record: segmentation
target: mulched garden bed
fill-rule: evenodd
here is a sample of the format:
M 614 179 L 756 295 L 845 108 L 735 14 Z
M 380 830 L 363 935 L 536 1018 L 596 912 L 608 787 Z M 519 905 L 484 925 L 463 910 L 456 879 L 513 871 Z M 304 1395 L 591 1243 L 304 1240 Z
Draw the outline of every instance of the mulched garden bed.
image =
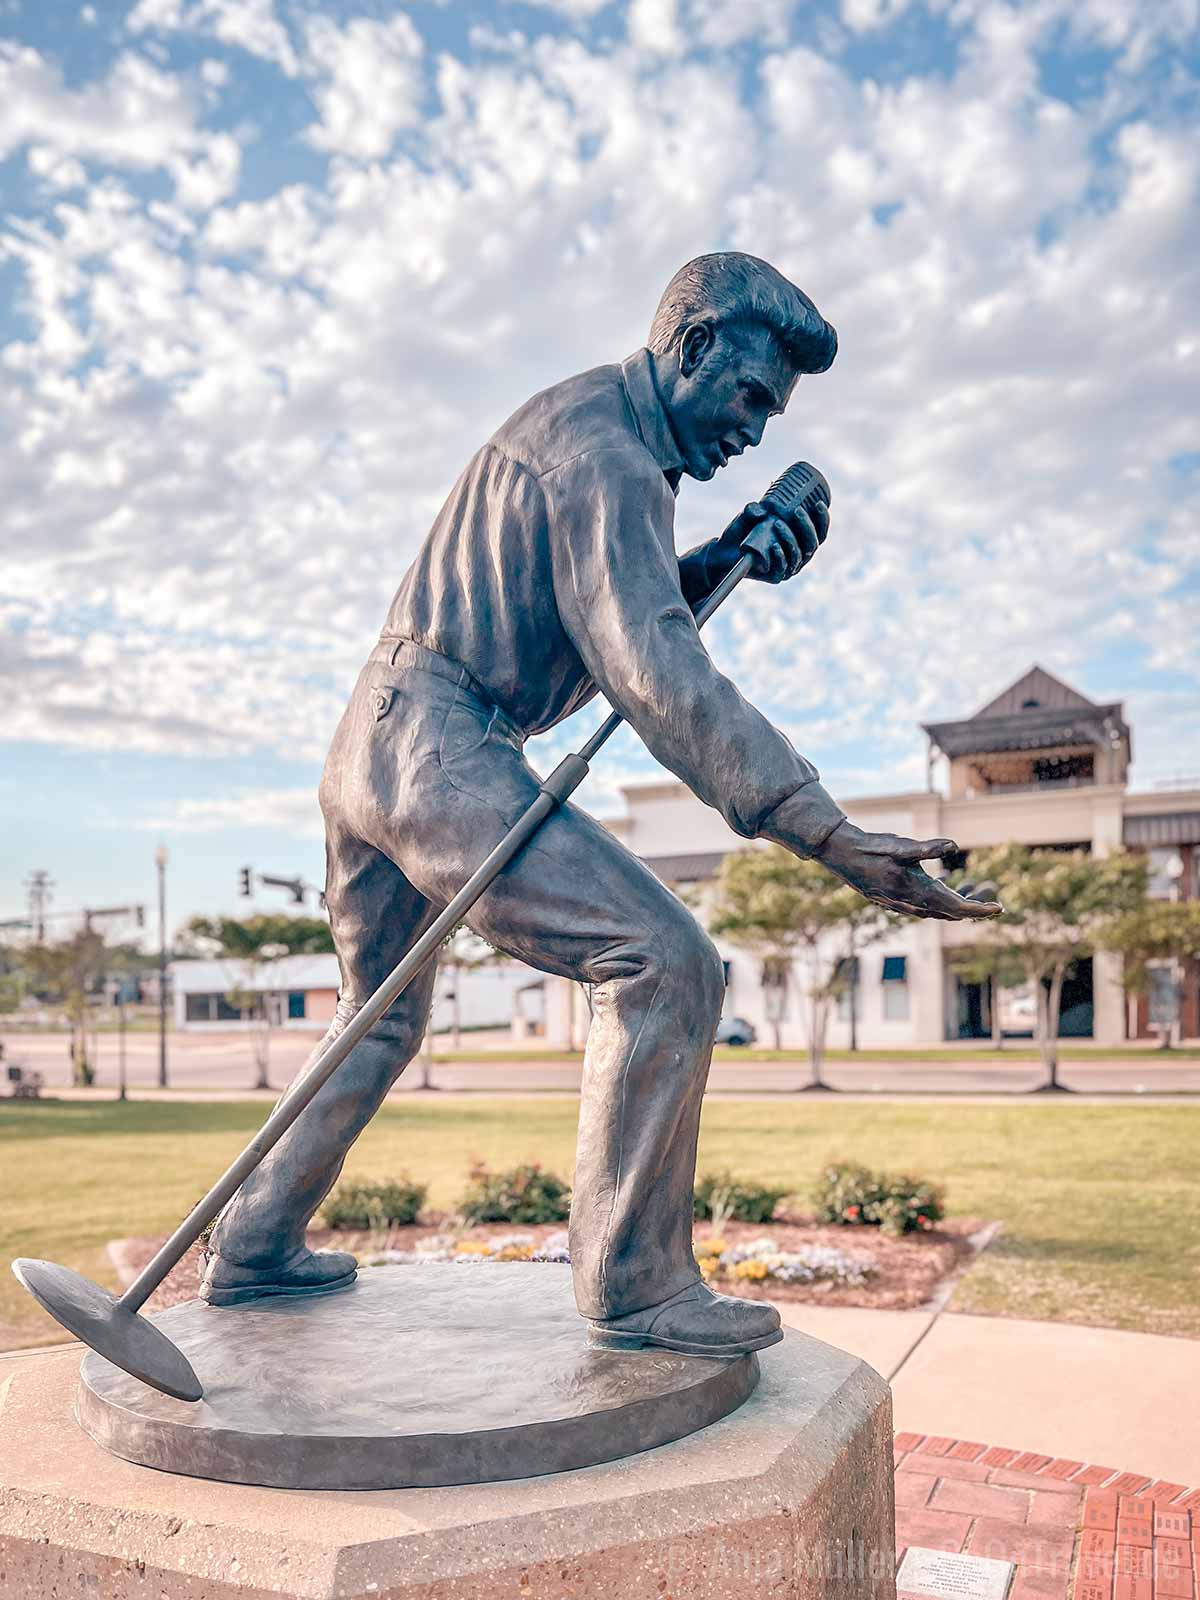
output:
M 872 1270 L 865 1283 L 853 1286 L 829 1282 L 785 1283 L 770 1279 L 760 1282 L 723 1276 L 711 1280 L 715 1289 L 749 1298 L 848 1307 L 900 1310 L 915 1309 L 932 1299 L 947 1280 L 965 1268 L 976 1251 L 970 1239 L 985 1226 L 978 1219 L 950 1218 L 927 1231 L 895 1239 L 874 1228 L 820 1225 L 799 1215 L 766 1224 L 723 1223 L 719 1236 L 731 1248 L 769 1237 L 776 1252 L 787 1252 L 814 1245 L 832 1247 L 868 1260 Z M 364 1258 L 389 1250 L 407 1252 L 448 1229 L 446 1219 L 415 1225 L 372 1234 L 311 1228 L 308 1236 L 311 1247 L 347 1249 Z M 196 1297 L 202 1266 L 201 1250 L 197 1246 L 183 1259 L 148 1304 L 153 1311 Z M 134 1238 L 114 1241 L 109 1252 L 124 1283 L 130 1282 L 162 1244 L 162 1238 Z M 463 1237 L 475 1241 L 521 1234 L 538 1244 L 563 1230 L 563 1224 L 528 1226 L 489 1224 L 470 1228 Z M 714 1236 L 712 1225 L 698 1223 L 694 1237 L 699 1244 Z

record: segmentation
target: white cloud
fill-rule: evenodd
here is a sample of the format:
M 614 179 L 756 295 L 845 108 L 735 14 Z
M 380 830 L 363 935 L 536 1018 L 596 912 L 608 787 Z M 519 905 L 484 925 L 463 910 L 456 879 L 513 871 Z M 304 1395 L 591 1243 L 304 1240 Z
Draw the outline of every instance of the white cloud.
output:
M 340 28 L 326 17 L 313 17 L 306 30 L 306 69 L 315 81 L 312 92 L 321 120 L 306 131 L 307 140 L 318 148 L 362 159 L 376 159 L 387 154 L 398 132 L 418 120 L 422 90 L 421 62 L 423 42 L 409 18 L 401 11 L 385 23 L 357 17 Z
M 144 819 L 139 825 L 141 829 L 158 834 L 211 833 L 233 829 L 270 828 L 290 838 L 322 838 L 324 829 L 314 790 L 310 787 L 299 788 L 243 789 L 232 795 L 203 799 L 180 799 L 170 813 Z
M 286 28 L 276 12 L 273 0 L 190 0 L 139 0 L 126 19 L 126 27 L 131 33 L 183 31 L 210 36 L 274 64 L 290 76 L 298 73 L 299 63 Z
M 677 0 L 630 0 L 629 13 L 629 34 L 634 44 L 647 51 L 668 55 L 679 51 L 683 44 L 677 13 Z

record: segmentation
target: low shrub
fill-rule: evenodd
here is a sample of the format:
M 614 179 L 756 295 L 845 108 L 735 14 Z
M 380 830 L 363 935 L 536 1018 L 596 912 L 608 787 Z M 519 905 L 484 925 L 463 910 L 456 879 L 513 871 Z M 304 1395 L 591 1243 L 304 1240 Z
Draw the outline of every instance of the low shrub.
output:
M 789 1189 L 735 1180 L 729 1172 L 703 1175 L 696 1184 L 694 1195 L 694 1215 L 697 1220 L 712 1220 L 717 1227 L 727 1220 L 760 1224 L 771 1221 L 780 1202 L 789 1193 Z
M 344 1183 L 338 1186 L 322 1206 L 322 1214 L 328 1227 L 337 1230 L 364 1230 L 377 1231 L 387 1227 L 411 1224 L 417 1221 L 427 1196 L 427 1185 L 415 1182 L 405 1173 L 399 1179 L 383 1182 Z
M 569 1214 L 571 1189 L 562 1178 L 534 1163 L 525 1163 L 507 1171 L 492 1172 L 483 1162 L 476 1162 L 470 1170 L 470 1185 L 458 1207 L 461 1220 L 469 1226 L 487 1222 L 507 1222 L 525 1226 L 566 1220 Z
M 883 1232 L 897 1236 L 918 1230 L 928 1230 L 945 1215 L 942 1193 L 931 1184 L 907 1175 L 890 1176 L 853 1163 L 831 1163 L 823 1169 L 813 1194 L 819 1220 L 827 1223 L 880 1227 Z

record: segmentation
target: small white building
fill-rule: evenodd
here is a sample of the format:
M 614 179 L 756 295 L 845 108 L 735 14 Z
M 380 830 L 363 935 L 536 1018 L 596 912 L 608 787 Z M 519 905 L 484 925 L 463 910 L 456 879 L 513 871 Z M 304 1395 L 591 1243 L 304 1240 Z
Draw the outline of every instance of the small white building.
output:
M 333 1016 L 337 1001 L 339 978 L 338 959 L 332 953 L 286 957 L 252 966 L 235 958 L 176 961 L 170 966 L 176 1028 L 188 1031 L 251 1028 L 267 1014 L 277 1027 L 323 1031 Z M 459 972 L 443 966 L 437 981 L 432 1018 L 433 1033 L 449 1031 L 454 1019 L 454 991 L 457 986 L 460 1027 L 464 1030 L 509 1029 L 519 1017 L 521 1037 L 538 1036 L 543 1030 L 541 977 L 519 961 L 500 960 Z

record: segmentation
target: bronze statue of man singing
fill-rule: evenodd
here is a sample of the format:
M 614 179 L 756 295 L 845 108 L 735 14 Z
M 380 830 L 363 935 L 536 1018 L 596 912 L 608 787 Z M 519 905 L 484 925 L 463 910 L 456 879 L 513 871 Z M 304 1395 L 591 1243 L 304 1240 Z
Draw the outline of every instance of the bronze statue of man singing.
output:
M 674 500 L 683 475 L 703 481 L 761 439 L 769 418 L 783 413 L 801 378 L 830 368 L 837 336 L 809 298 L 766 262 L 735 252 L 691 260 L 670 280 L 644 346 L 623 361 L 574 376 L 531 398 L 472 456 L 404 578 L 334 738 L 319 791 L 327 833 L 327 900 L 342 974 L 338 1008 L 323 1046 L 336 1036 L 537 795 L 539 779 L 522 753 L 526 737 L 554 726 L 600 691 L 633 726 L 653 754 L 746 839 L 765 838 L 818 861 L 872 900 L 920 917 L 985 917 L 998 909 L 960 897 L 920 867 L 953 851 L 953 843 L 865 833 L 847 821 L 807 759 L 711 663 L 691 612 L 738 560 L 747 530 L 772 514 L 752 502 L 717 539 L 677 558 L 673 538 Z M 570 1237 L 575 1298 L 592 1343 L 726 1357 L 762 1348 L 782 1337 L 775 1308 L 714 1293 L 702 1282 L 691 1250 L 692 1196 L 700 1107 L 723 996 L 723 966 L 705 931 L 650 871 L 584 811 L 566 803 L 483 895 L 467 920 L 488 942 L 539 969 L 590 985 L 593 1011 L 584 1064 Z M 336 1179 L 348 1150 L 419 1046 L 428 1018 L 435 973 L 431 964 L 354 1050 L 223 1212 L 212 1238 L 202 1294 L 212 1306 L 337 1290 L 354 1280 L 354 1257 L 305 1247 L 305 1227 Z M 778 520 L 754 576 L 774 583 L 799 573 L 827 538 L 829 516 L 825 505 Z

